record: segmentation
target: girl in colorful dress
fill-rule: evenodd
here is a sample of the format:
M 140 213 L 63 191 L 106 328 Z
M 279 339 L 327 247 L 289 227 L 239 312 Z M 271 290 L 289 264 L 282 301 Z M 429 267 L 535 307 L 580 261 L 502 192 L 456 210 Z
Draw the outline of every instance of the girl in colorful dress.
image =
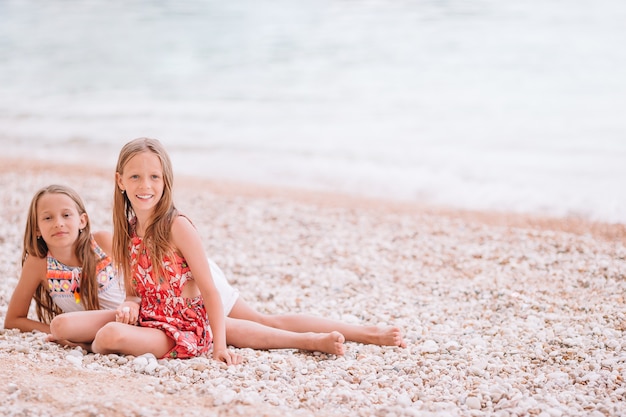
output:
M 106 254 L 111 250 L 111 234 L 106 232 L 91 233 L 89 219 L 80 196 L 71 188 L 60 185 L 50 185 L 37 191 L 30 204 L 24 236 L 21 276 L 10 300 L 4 323 L 4 328 L 16 328 L 22 331 L 36 330 L 52 334 L 49 339 L 64 344 L 79 344 L 88 349 L 97 332 L 105 323 L 115 320 L 115 309 L 123 299 L 125 291 L 110 257 Z M 27 318 L 33 298 L 36 304 L 35 309 L 39 321 Z
M 136 140 L 125 145 L 120 153 L 116 169 L 116 188 L 113 211 L 113 256 L 124 277 L 127 297 L 117 311 L 116 321 L 105 324 L 97 333 L 91 348 L 96 353 L 117 353 L 139 355 L 149 352 L 160 358 L 189 358 L 205 354 L 212 345 L 212 357 L 229 365 L 241 363 L 242 356 L 226 348 L 225 317 L 220 295 L 213 281 L 209 263 L 205 255 L 200 237 L 190 220 L 178 212 L 172 198 L 173 174 L 169 157 L 158 141 Z

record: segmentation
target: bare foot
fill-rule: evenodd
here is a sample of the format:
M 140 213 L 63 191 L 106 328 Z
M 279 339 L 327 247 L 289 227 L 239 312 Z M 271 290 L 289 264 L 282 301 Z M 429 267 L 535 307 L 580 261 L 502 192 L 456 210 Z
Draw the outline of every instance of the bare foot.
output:
M 48 334 L 45 340 L 48 342 L 53 342 L 58 344 L 64 347 L 77 347 L 79 346 L 89 352 L 91 352 L 91 344 L 87 343 L 77 343 L 66 340 L 58 340 L 54 338 L 51 334 Z
M 338 355 L 340 356 L 345 354 L 345 337 L 340 333 L 336 331 L 331 331 L 333 332 L 327 333 L 316 334 L 312 337 L 311 344 L 311 349 L 308 350 L 324 352 L 325 353 Z
M 403 339 L 402 333 L 400 329 L 396 327 L 383 327 L 373 326 L 369 329 L 370 332 L 366 339 L 365 343 L 373 344 L 381 346 L 396 346 L 404 348 L 406 347 L 406 343 Z
M 394 342 L 389 345 L 405 348 L 406 346 L 402 333 L 400 329 L 396 327 L 394 327 L 386 329 L 385 333 L 389 335 L 389 337 L 394 340 L 392 341 Z

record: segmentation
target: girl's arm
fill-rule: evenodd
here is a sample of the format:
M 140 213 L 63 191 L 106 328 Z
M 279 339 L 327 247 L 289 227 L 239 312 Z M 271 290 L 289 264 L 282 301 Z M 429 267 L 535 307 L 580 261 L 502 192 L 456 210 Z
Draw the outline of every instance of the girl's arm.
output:
M 200 291 L 203 298 L 213 336 L 213 358 L 224 362 L 229 365 L 241 363 L 241 356 L 227 349 L 225 331 L 225 321 L 224 312 L 220 296 L 214 284 L 209 265 L 200 237 L 192 224 L 184 216 L 179 216 L 173 221 L 171 232 L 173 243 L 190 267 L 194 280 Z
M 118 322 L 129 324 L 135 324 L 137 323 L 141 299 L 129 293 L 127 288 L 127 298 L 120 304 L 116 310 L 115 319 Z M 93 233 L 94 238 L 103 251 L 108 255 L 112 257 L 112 234 L 107 231 L 99 231 Z
M 34 330 L 38 330 L 46 333 L 50 333 L 50 325 L 34 320 L 27 318 L 33 296 L 38 286 L 45 280 L 46 272 L 46 259 L 33 256 L 28 256 L 22 268 L 20 278 L 9 302 L 4 324 L 4 329 L 9 329 L 16 328 L 23 332 L 28 332 Z

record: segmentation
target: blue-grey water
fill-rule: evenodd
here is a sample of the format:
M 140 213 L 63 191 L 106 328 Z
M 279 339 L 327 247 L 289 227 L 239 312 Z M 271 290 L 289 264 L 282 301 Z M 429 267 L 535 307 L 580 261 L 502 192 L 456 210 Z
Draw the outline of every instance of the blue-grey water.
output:
M 626 2 L 619 0 L 531 0 L 518 2 L 495 0 L 370 0 L 234 0 L 230 1 L 0 0 L 0 143 L 4 156 L 28 156 L 66 162 L 87 162 L 113 167 L 121 144 L 136 136 L 159 137 L 171 152 L 177 173 L 411 200 L 452 207 L 503 210 L 554 215 L 575 215 L 594 220 L 626 223 L 626 31 Z

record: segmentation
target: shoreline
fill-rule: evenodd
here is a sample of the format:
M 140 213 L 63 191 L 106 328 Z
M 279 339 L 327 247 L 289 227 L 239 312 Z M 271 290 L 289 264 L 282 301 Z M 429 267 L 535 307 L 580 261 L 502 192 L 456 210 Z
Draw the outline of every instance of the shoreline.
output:
M 158 360 L 147 357 L 96 355 L 46 342 L 43 334 L 0 329 L 0 391 L 6 398 L 0 405 L 0 415 L 16 417 L 28 414 L 59 416 L 165 417 L 179 411 L 182 403 L 188 416 L 367 416 L 376 415 L 429 416 L 524 415 L 555 416 L 622 415 L 626 413 L 626 314 L 623 307 L 626 290 L 626 250 L 623 225 L 608 225 L 569 219 L 551 219 L 504 213 L 497 214 L 443 209 L 391 201 L 176 176 L 177 207 L 191 217 L 202 238 L 205 251 L 217 263 L 250 306 L 266 314 L 306 313 L 364 325 L 394 325 L 403 330 L 406 348 L 347 343 L 344 357 L 285 349 L 269 350 L 236 349 L 244 358 L 244 364 L 229 368 L 206 357 L 184 360 Z M 0 159 L 0 228 L 0 323 L 4 322 L 9 299 L 21 273 L 20 260 L 26 212 L 35 189 L 57 181 L 74 187 L 85 201 L 94 230 L 109 229 L 113 175 L 100 168 Z
M 326 207 L 342 207 L 354 209 L 395 212 L 400 213 L 419 213 L 444 216 L 492 226 L 522 228 L 529 228 L 537 230 L 550 230 L 581 235 L 587 234 L 610 241 L 618 241 L 626 244 L 626 223 L 614 223 L 588 220 L 580 217 L 555 217 L 526 213 L 463 209 L 428 205 L 406 200 L 386 199 L 347 194 L 261 184 L 246 183 L 229 180 L 217 180 L 185 175 L 175 174 L 175 188 L 188 189 L 198 187 L 213 193 L 226 196 L 239 196 L 251 198 L 279 198 L 307 204 L 314 204 Z M 17 158 L 12 160 L 0 157 L 0 173 L 21 170 L 28 165 L 27 171 L 34 173 L 45 171 L 64 173 L 70 172 L 81 175 L 93 175 L 100 178 L 112 178 L 114 166 L 110 170 L 99 167 L 91 167 L 81 163 L 71 164 L 65 163 L 61 166 L 38 159 Z

